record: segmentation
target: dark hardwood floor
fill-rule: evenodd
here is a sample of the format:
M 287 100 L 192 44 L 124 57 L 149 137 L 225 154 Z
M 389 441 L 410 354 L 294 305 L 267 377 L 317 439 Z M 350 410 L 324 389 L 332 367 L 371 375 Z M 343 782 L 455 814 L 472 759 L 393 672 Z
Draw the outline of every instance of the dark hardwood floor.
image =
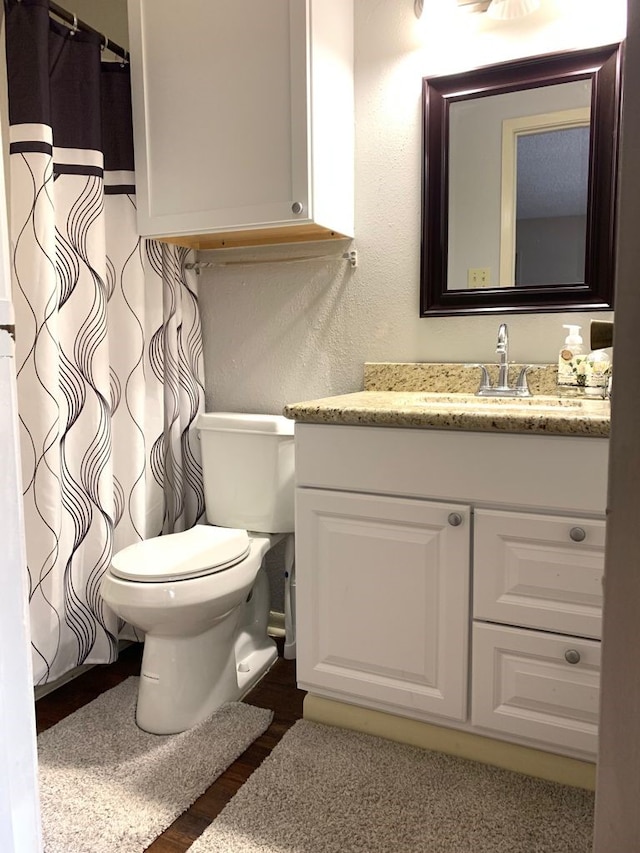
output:
M 297 689 L 295 683 L 295 662 L 280 657 L 262 681 L 243 699 L 249 704 L 274 710 L 274 718 L 268 730 L 249 747 L 198 799 L 195 803 L 146 849 L 151 853 L 183 853 L 202 833 L 251 774 L 267 756 L 294 722 L 302 717 L 302 701 L 305 693 Z M 139 674 L 142 645 L 136 644 L 124 650 L 115 664 L 97 666 L 36 702 L 36 720 L 38 733 L 43 731 L 130 676 Z M 278 648 L 282 654 L 282 642 Z

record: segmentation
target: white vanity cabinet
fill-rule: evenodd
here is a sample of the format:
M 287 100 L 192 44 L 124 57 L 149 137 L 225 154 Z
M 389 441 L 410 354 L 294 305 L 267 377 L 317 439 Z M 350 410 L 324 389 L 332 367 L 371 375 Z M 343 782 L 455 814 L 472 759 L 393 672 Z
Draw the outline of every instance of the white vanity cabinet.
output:
M 181 0 L 128 0 L 129 15 L 139 233 L 200 249 L 327 238 L 338 235 L 353 236 L 353 0 Z
M 300 489 L 297 498 L 297 619 L 305 638 L 297 650 L 298 677 L 302 686 L 314 687 L 367 701 L 380 708 L 435 714 L 458 720 L 466 718 L 470 517 L 469 506 L 404 498 L 326 490 Z
M 473 608 L 472 652 L 473 665 L 471 723 L 595 757 L 596 752 L 599 697 L 600 643 L 584 638 L 600 639 L 605 536 L 605 520 L 575 516 L 488 510 L 478 509 L 474 517 Z
M 599 685 L 599 654 L 608 440 L 603 438 L 297 423 L 296 427 L 297 637 L 299 685 L 310 693 L 588 760 L 596 756 Z
M 540 513 L 477 509 L 474 515 L 474 563 L 473 582 L 474 618 L 483 620 L 594 638 L 601 637 L 602 593 L 602 579 L 604 564 L 605 520 L 572 515 L 551 515 Z
M 545 748 L 592 759 L 596 758 L 599 703 L 600 662 L 600 643 L 566 635 L 526 630 L 474 621 L 472 636 L 473 673 L 472 684 L 471 721 L 473 725 Z

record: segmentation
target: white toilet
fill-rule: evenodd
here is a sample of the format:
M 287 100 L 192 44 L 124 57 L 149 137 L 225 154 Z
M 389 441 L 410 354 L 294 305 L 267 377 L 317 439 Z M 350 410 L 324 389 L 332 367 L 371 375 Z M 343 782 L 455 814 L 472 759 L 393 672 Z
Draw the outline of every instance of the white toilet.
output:
M 223 413 L 201 414 L 195 424 L 200 432 L 207 522 L 187 531 L 142 541 L 115 554 L 102 582 L 101 593 L 107 604 L 122 618 L 146 633 L 136 715 L 138 727 L 152 733 L 166 734 L 184 731 L 212 714 L 224 702 L 240 699 L 259 679 L 277 658 L 276 644 L 266 634 L 270 606 L 268 581 L 263 564 L 265 554 L 288 534 L 291 540 L 294 527 L 294 422 L 279 416 Z

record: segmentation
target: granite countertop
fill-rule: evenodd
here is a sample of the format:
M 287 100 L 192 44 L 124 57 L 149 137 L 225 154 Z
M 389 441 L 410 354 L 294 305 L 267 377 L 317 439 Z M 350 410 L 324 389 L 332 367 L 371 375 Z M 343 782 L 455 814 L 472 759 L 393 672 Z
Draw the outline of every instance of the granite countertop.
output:
M 287 405 L 284 409 L 284 415 L 300 422 L 312 423 L 478 431 L 493 431 L 597 437 L 609 436 L 610 401 L 586 398 L 561 398 L 547 391 L 555 386 L 555 366 L 540 366 L 536 386 L 530 381 L 533 397 L 521 400 L 510 398 L 479 398 L 474 393 L 477 383 L 477 371 L 470 371 L 463 365 L 417 364 L 365 364 L 365 390 L 341 395 Z

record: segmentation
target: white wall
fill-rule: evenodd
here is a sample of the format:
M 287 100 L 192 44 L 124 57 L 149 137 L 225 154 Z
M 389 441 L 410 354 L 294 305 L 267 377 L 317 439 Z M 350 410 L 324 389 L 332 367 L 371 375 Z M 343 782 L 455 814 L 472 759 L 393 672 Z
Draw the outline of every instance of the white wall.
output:
M 580 323 L 587 328 L 590 314 L 505 315 L 486 317 L 419 318 L 421 127 L 421 77 L 458 71 L 520 57 L 619 41 L 624 35 L 626 7 L 623 0 L 608 0 L 605 14 L 600 16 L 593 0 L 543 0 L 542 11 L 516 22 L 491 22 L 486 16 L 460 13 L 454 41 L 445 23 L 427 22 L 422 45 L 412 0 L 355 0 L 356 171 L 356 241 L 360 265 L 353 271 L 340 262 L 217 268 L 204 273 L 200 287 L 205 351 L 207 409 L 278 412 L 283 404 L 361 388 L 363 361 L 493 361 L 498 323 L 506 319 L 510 326 L 511 358 L 519 361 L 554 362 L 563 339 L 562 323 Z

